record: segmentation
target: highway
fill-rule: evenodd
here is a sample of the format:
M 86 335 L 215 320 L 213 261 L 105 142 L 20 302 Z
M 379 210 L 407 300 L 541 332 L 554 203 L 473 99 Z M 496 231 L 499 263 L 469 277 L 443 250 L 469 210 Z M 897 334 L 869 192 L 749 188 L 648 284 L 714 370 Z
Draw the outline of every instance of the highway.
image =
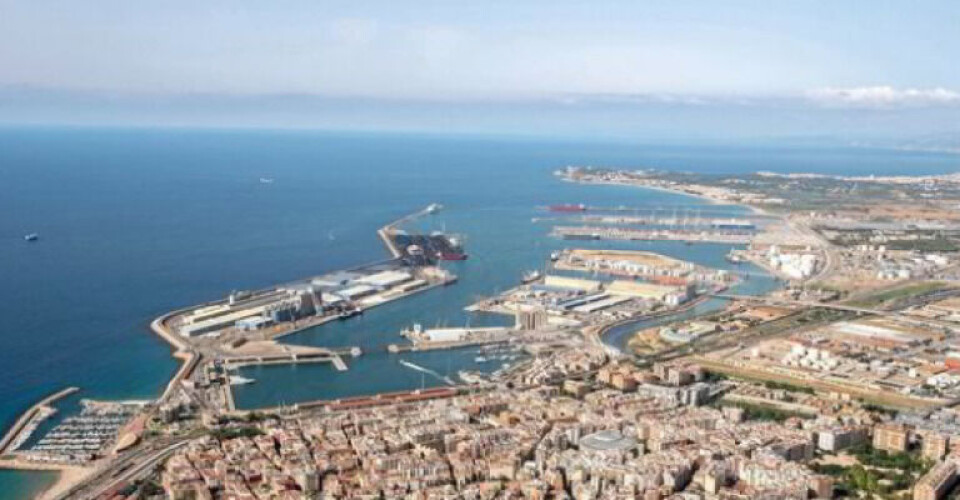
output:
M 791 219 L 789 216 L 783 219 L 787 225 L 796 231 L 819 242 L 824 254 L 824 265 L 812 276 L 806 280 L 811 282 L 824 279 L 830 275 L 840 259 L 836 254 L 836 246 L 831 242 L 825 238 L 817 231 L 805 224 Z
M 61 496 L 56 500 L 90 500 L 95 499 L 109 492 L 113 489 L 140 479 L 152 471 L 154 467 L 169 457 L 177 450 L 188 444 L 193 438 L 181 438 L 171 443 L 167 441 L 160 441 L 128 453 L 107 464 L 99 471 L 85 480 L 83 484 Z

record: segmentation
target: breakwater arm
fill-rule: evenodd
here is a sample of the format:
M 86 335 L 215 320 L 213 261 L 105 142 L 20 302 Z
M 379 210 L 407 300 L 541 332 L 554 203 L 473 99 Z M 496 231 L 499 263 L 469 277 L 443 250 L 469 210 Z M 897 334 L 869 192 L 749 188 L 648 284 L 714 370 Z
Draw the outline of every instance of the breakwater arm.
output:
M 79 391 L 79 387 L 68 387 L 44 398 L 29 408 L 18 418 L 0 441 L 0 455 L 7 453 L 12 443 L 21 442 L 24 440 L 19 438 L 26 429 L 33 428 L 29 424 L 38 418 L 42 419 L 51 414 L 42 412 L 43 408 L 48 408 L 55 402 L 69 395 Z

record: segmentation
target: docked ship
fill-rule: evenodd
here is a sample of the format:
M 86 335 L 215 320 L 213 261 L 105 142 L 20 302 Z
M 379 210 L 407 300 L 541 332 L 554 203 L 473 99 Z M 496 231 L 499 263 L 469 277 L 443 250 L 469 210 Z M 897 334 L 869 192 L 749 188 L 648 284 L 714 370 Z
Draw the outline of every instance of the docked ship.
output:
M 732 219 L 716 219 L 710 222 L 711 228 L 718 230 L 732 230 L 751 231 L 756 229 L 756 225 L 752 222 L 748 220 L 730 218 Z
M 439 260 L 446 261 L 460 261 L 467 260 L 469 256 L 465 253 L 456 251 L 438 251 L 436 256 Z
M 342 310 L 338 315 L 339 320 L 345 320 L 355 316 L 361 315 L 363 313 L 361 309 L 353 307 L 355 308 L 350 308 Z
M 543 275 L 537 270 L 533 270 L 523 274 L 522 283 L 527 284 L 535 282 L 539 280 Z
M 233 386 L 240 385 L 245 385 L 254 383 L 255 379 L 244 377 L 237 375 L 231 374 L 229 377 L 229 384 Z
M 447 261 L 460 261 L 467 260 L 468 256 L 463 250 L 460 240 L 457 237 L 445 235 L 441 233 L 434 233 L 434 236 L 440 236 L 446 243 L 446 245 L 440 244 L 436 245 L 437 249 L 435 255 L 438 260 Z
M 549 211 L 554 212 L 582 212 L 587 210 L 586 205 L 582 204 L 565 204 L 551 205 L 548 207 Z
M 726 254 L 725 258 L 728 262 L 736 264 L 740 264 L 744 262 L 744 258 L 738 253 L 734 249 L 730 249 L 732 250 Z
M 562 239 L 569 240 L 601 240 L 601 235 L 597 233 L 573 233 L 571 234 L 564 234 Z

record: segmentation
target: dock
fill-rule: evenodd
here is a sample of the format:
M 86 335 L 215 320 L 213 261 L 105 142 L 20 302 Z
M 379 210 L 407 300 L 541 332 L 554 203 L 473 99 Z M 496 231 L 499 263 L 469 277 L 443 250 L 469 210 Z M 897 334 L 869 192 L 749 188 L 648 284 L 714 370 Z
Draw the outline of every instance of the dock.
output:
M 435 203 L 383 226 L 377 231 L 392 258 L 342 270 L 334 271 L 265 289 L 233 291 L 225 298 L 169 312 L 153 320 L 150 329 L 171 346 L 173 356 L 182 363 L 157 402 L 163 404 L 182 391 L 202 407 L 206 401 L 222 401 L 230 410 L 234 406 L 229 388 L 221 396 L 215 392 L 208 398 L 196 397 L 197 387 L 184 384 L 199 371 L 218 361 L 229 369 L 247 366 L 329 362 L 338 371 L 349 370 L 346 358 L 362 355 L 360 347 L 330 349 L 277 343 L 278 339 L 333 321 L 345 320 L 372 308 L 456 282 L 456 275 L 435 264 L 435 260 L 462 260 L 467 258 L 457 245 L 442 235 L 411 235 L 399 230 L 399 225 L 436 212 L 443 207 Z M 401 238 L 446 238 L 441 242 L 447 245 L 422 246 L 436 256 L 429 260 L 421 253 L 405 254 L 407 248 L 415 244 Z M 199 386 L 200 391 L 206 391 L 208 386 Z M 211 391 L 223 391 L 218 386 Z
M 600 226 L 555 226 L 550 235 L 561 238 L 572 240 L 618 240 L 651 241 L 673 241 L 709 243 L 719 243 L 735 245 L 742 245 L 749 244 L 756 235 L 751 231 L 699 229 L 633 229 L 620 227 Z
M 377 233 L 384 243 L 388 250 L 395 259 L 403 258 L 404 254 L 401 249 L 399 249 L 391 236 L 391 232 L 398 226 L 405 223 L 416 219 L 422 216 L 433 213 L 441 207 L 437 204 L 431 204 L 425 208 L 412 214 L 407 215 L 380 228 Z
M 413 352 L 437 350 L 454 349 L 479 346 L 508 343 L 510 342 L 510 338 L 497 338 L 499 339 L 483 340 L 455 341 L 441 342 L 420 342 L 413 344 L 390 344 L 387 348 L 389 352 L 394 353 Z
M 4 455 L 10 451 L 15 451 L 15 448 L 27 440 L 31 434 L 41 422 L 57 411 L 51 405 L 57 401 L 80 390 L 78 387 L 68 387 L 42 399 L 24 412 L 11 427 L 0 441 L 0 455 Z
M 228 357 L 221 359 L 227 368 L 236 368 L 255 365 L 271 365 L 330 362 L 339 371 L 347 371 L 348 368 L 342 357 L 346 356 L 356 357 L 363 354 L 359 347 L 349 347 L 351 348 L 331 349 L 317 348 L 316 352 L 299 352 L 275 353 L 258 355 L 254 354 Z

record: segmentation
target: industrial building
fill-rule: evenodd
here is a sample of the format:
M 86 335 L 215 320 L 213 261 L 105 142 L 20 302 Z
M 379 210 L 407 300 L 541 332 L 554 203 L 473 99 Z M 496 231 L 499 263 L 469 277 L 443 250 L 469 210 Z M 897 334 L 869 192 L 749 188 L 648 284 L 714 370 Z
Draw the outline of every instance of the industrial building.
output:
M 601 289 L 602 283 L 598 281 L 555 275 L 547 275 L 544 279 L 544 285 L 550 287 L 576 290 L 586 292 L 595 292 Z
M 428 280 L 415 278 L 413 271 L 404 266 L 395 264 L 378 264 L 361 269 L 335 272 L 261 292 L 234 292 L 222 303 L 199 308 L 181 316 L 176 324 L 177 333 L 186 337 L 214 334 L 227 330 L 250 332 L 309 317 L 324 316 L 330 314 L 344 314 L 384 302 L 395 296 L 429 285 Z
M 656 284 L 636 281 L 616 280 L 611 283 L 605 290 L 614 295 L 621 295 L 658 301 L 666 303 L 670 305 L 677 305 L 686 301 L 689 297 L 689 292 L 686 287 L 682 287 Z

